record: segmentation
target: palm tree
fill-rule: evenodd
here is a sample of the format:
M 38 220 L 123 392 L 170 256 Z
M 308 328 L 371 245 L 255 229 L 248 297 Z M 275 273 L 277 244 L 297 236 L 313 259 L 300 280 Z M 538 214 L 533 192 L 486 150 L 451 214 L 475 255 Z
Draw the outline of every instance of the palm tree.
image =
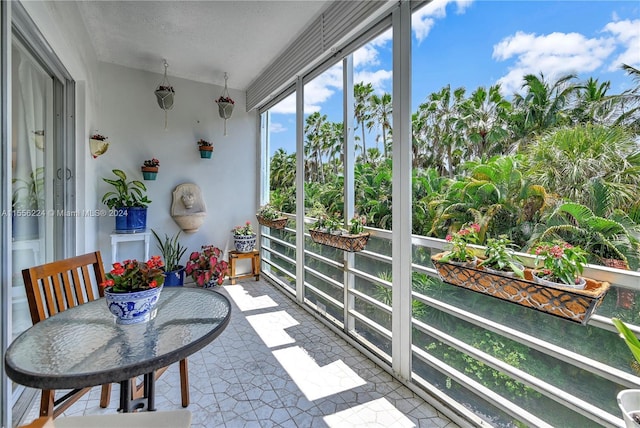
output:
M 381 130 L 381 136 L 383 147 L 384 157 L 388 159 L 388 141 L 387 143 L 388 133 L 391 131 L 392 101 L 390 93 L 385 93 L 381 96 L 373 95 L 371 97 L 371 109 L 372 113 L 371 116 L 374 122 L 380 126 Z
M 322 163 L 323 151 L 326 145 L 327 136 L 329 132 L 329 127 L 326 114 L 321 116 L 319 112 L 315 112 L 307 117 L 304 129 L 305 139 L 305 159 L 309 160 L 308 167 L 309 167 L 308 176 L 309 180 L 319 180 L 324 181 Z
M 539 77 L 531 74 L 525 75 L 522 87 L 527 92 L 523 95 L 517 94 L 513 97 L 515 130 L 513 129 L 516 139 L 520 139 L 521 145 L 526 146 L 537 136 L 554 127 L 568 124 L 569 120 L 565 109 L 577 87 L 570 82 L 577 77 L 572 74 L 566 75 L 551 83 L 546 82 L 542 72 Z
M 612 122 L 609 117 L 616 111 L 615 106 L 617 103 L 617 97 L 609 97 L 606 92 L 610 89 L 611 83 L 608 81 L 601 83 L 597 79 L 589 78 L 585 83 L 576 86 L 575 98 L 575 104 L 570 113 L 573 122 L 581 124 L 590 123 L 599 123 L 603 124 Z
M 601 196 L 594 198 L 596 185 L 604 187 L 596 193 L 610 198 L 609 209 L 624 208 L 635 202 L 640 188 L 640 153 L 632 135 L 620 127 L 613 127 L 588 124 L 571 128 L 561 128 L 547 134 L 538 140 L 537 144 L 530 146 L 527 154 L 529 161 L 529 168 L 527 175 L 532 181 L 545 187 L 549 191 L 595 210 Z
M 271 159 L 270 168 L 270 189 L 273 190 L 295 186 L 296 162 L 296 157 L 295 153 L 288 155 L 284 149 L 278 148 Z
M 615 124 L 627 127 L 636 134 L 640 133 L 640 70 L 627 64 L 623 64 L 622 67 L 627 73 L 636 83 L 636 87 L 626 91 L 619 95 L 621 112 Z
M 500 85 L 492 85 L 488 90 L 484 87 L 478 87 L 461 106 L 461 112 L 468 139 L 468 159 L 475 159 L 488 158 L 494 155 L 504 153 L 506 148 L 508 135 L 507 122 L 508 113 L 511 109 L 511 104 L 500 94 Z
M 363 161 L 366 162 L 367 158 L 366 150 L 365 133 L 366 124 L 370 121 L 371 114 L 370 107 L 370 98 L 374 90 L 371 82 L 365 85 L 363 81 L 354 85 L 354 114 L 357 126 L 361 129 L 362 153 Z

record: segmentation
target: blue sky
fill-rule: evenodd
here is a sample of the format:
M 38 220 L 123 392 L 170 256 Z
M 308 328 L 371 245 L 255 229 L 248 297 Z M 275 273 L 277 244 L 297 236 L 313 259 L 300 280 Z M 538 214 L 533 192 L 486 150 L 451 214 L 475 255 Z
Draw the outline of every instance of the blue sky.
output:
M 610 93 L 619 93 L 633 86 L 633 81 L 620 68 L 620 64 L 625 63 L 640 69 L 640 2 L 636 0 L 614 1 L 560 1 L 434 0 L 412 16 L 413 36 L 412 104 L 415 109 L 430 94 L 450 83 L 452 88 L 464 86 L 469 94 L 479 86 L 489 86 L 500 82 L 504 96 L 519 92 L 524 74 L 542 74 L 549 80 L 573 72 L 582 80 L 592 77 L 611 82 Z M 391 92 L 391 31 L 390 30 L 354 53 L 355 82 L 372 83 L 378 93 Z M 305 114 L 319 111 L 333 121 L 342 121 L 342 94 L 341 65 L 337 64 L 305 87 Z M 295 150 L 295 99 L 287 99 L 272 109 L 271 152 L 281 146 L 290 154 Z

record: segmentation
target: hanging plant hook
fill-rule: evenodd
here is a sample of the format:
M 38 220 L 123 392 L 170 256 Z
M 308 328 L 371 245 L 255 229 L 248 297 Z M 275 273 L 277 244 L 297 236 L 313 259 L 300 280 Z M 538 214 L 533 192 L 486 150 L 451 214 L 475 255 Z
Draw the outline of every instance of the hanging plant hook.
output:
M 167 72 L 168 66 L 166 59 L 163 59 L 164 71 L 164 75 L 163 79 L 158 86 L 154 92 L 156 96 L 157 101 L 161 109 L 165 110 L 165 129 L 167 129 L 168 116 L 167 111 L 173 108 L 175 91 L 173 87 L 170 83 L 168 79 Z

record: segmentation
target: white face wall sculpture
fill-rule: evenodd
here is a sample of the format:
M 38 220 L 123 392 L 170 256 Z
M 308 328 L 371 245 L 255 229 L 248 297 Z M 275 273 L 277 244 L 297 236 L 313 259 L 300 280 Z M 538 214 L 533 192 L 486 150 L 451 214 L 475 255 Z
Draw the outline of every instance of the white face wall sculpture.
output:
M 207 211 L 205 203 L 202 197 L 201 189 L 195 183 L 184 183 L 179 185 L 174 189 L 173 193 L 171 209 L 171 215 L 174 220 L 184 232 L 189 233 L 196 232 L 204 222 L 207 215 Z

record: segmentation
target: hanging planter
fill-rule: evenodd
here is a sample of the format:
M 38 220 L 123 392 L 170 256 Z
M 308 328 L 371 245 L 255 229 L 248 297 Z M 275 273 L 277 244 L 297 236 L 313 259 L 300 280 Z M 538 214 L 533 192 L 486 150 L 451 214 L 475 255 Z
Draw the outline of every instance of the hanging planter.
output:
M 212 156 L 213 147 L 211 143 L 203 139 L 200 139 L 197 143 L 199 147 L 198 149 L 200 153 L 200 157 L 204 159 L 210 159 Z
M 234 101 L 230 97 L 227 84 L 228 76 L 225 71 L 224 77 L 225 81 L 225 85 L 223 93 L 219 98 L 215 100 L 218 106 L 219 115 L 224 121 L 224 135 L 227 136 L 227 130 L 226 123 L 227 119 L 231 118 L 233 112 L 234 106 Z
M 457 286 L 556 316 L 585 325 L 591 316 L 602 302 L 611 285 L 607 282 L 601 282 L 585 277 L 585 288 L 581 290 L 558 285 L 554 286 L 543 285 L 535 282 L 533 276 L 533 269 L 524 268 L 525 279 L 509 277 L 499 272 L 491 273 L 479 267 L 462 266 L 440 260 L 447 253 L 439 253 L 431 257 L 434 266 L 443 282 Z
M 165 111 L 165 129 L 167 129 L 168 119 L 168 110 L 172 109 L 174 104 L 174 99 L 175 91 L 169 82 L 167 75 L 168 64 L 165 59 L 164 64 L 165 71 L 163 79 L 154 92 L 159 106 Z
M 108 137 L 95 133 L 90 138 L 90 152 L 94 159 L 103 154 L 108 150 L 109 142 L 105 140 Z
M 160 163 L 158 159 L 154 158 L 149 160 L 145 160 L 143 165 L 141 168 L 143 175 L 144 180 L 155 180 L 158 172 Z

